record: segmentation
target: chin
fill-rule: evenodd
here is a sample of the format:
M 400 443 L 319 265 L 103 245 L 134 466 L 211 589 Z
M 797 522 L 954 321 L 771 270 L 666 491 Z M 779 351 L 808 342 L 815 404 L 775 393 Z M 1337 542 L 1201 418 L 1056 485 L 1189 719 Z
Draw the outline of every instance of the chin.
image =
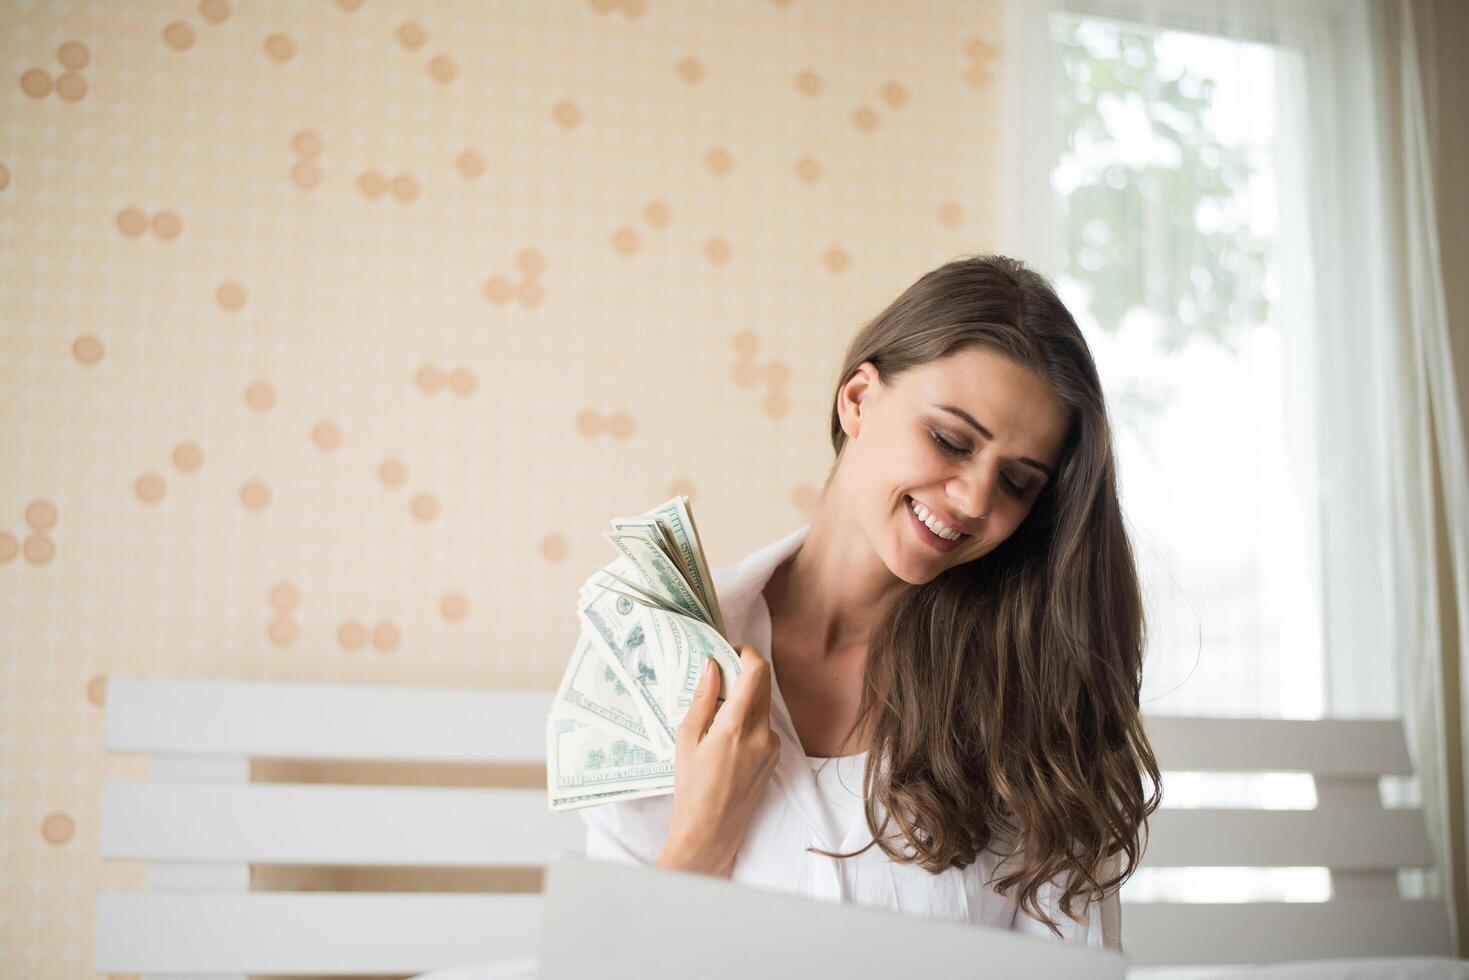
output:
M 915 562 L 911 560 L 895 562 L 885 556 L 884 561 L 890 572 L 897 578 L 910 585 L 919 586 L 926 584 L 931 581 L 948 566 L 937 562 Z

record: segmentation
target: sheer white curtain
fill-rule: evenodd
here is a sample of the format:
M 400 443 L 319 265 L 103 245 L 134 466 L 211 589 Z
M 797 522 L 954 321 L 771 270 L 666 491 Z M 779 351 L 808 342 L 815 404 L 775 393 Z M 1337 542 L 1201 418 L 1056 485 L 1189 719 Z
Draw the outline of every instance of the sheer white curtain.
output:
M 1450 855 L 1444 711 L 1459 709 L 1460 692 L 1443 690 L 1443 607 L 1454 604 L 1461 625 L 1459 663 L 1469 666 L 1469 490 L 1433 221 L 1433 191 L 1421 99 L 1387 72 L 1379 4 L 1358 0 L 1015 0 L 1007 6 L 1004 71 L 1007 148 L 1005 248 L 1057 279 L 1098 357 L 1119 435 L 1123 501 L 1143 566 L 1151 622 L 1144 710 L 1160 712 L 1403 718 L 1418 777 L 1384 786 L 1388 803 L 1422 804 L 1442 869 Z M 1286 778 L 1248 783 L 1241 777 L 1234 801 L 1309 806 L 1309 785 Z M 1242 898 L 1325 898 L 1326 877 L 1300 874 L 1240 889 Z M 1452 543 L 1453 589 L 1442 595 L 1433 556 L 1441 532 Z M 1439 877 L 1404 874 L 1408 894 L 1447 895 Z M 1204 802 L 1202 785 L 1170 777 L 1168 789 L 1193 806 Z M 1434 524 L 1435 447 L 1448 527 Z M 1407 67 L 1416 54 L 1409 35 L 1396 53 Z

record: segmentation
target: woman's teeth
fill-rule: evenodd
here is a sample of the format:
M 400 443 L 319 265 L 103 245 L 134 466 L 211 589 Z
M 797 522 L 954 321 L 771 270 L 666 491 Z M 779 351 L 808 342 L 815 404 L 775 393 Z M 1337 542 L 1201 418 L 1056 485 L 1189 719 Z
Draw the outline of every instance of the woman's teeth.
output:
M 909 496 L 908 503 L 920 520 L 932 531 L 937 535 L 947 540 L 955 540 L 966 535 L 949 528 L 935 517 L 920 503 Z

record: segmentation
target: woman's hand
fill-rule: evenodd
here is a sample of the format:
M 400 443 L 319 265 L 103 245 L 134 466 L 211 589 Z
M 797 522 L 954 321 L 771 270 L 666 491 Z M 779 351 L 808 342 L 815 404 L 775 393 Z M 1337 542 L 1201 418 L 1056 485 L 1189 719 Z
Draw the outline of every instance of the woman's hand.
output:
M 729 877 L 750 818 L 778 761 L 781 739 L 770 727 L 770 665 L 751 645 L 743 644 L 737 648 L 743 670 L 732 692 L 719 710 L 720 670 L 712 660 L 706 660 L 704 672 L 676 735 L 675 786 L 672 823 L 656 866 Z

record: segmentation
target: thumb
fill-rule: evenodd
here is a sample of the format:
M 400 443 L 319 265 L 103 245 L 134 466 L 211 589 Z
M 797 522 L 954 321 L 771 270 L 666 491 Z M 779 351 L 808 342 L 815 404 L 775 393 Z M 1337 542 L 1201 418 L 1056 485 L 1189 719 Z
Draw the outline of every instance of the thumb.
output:
M 693 694 L 689 708 L 679 728 L 680 736 L 687 731 L 696 740 L 701 739 L 711 723 L 717 709 L 719 689 L 721 684 L 720 675 L 716 662 L 712 658 L 706 658 L 698 684 Z

